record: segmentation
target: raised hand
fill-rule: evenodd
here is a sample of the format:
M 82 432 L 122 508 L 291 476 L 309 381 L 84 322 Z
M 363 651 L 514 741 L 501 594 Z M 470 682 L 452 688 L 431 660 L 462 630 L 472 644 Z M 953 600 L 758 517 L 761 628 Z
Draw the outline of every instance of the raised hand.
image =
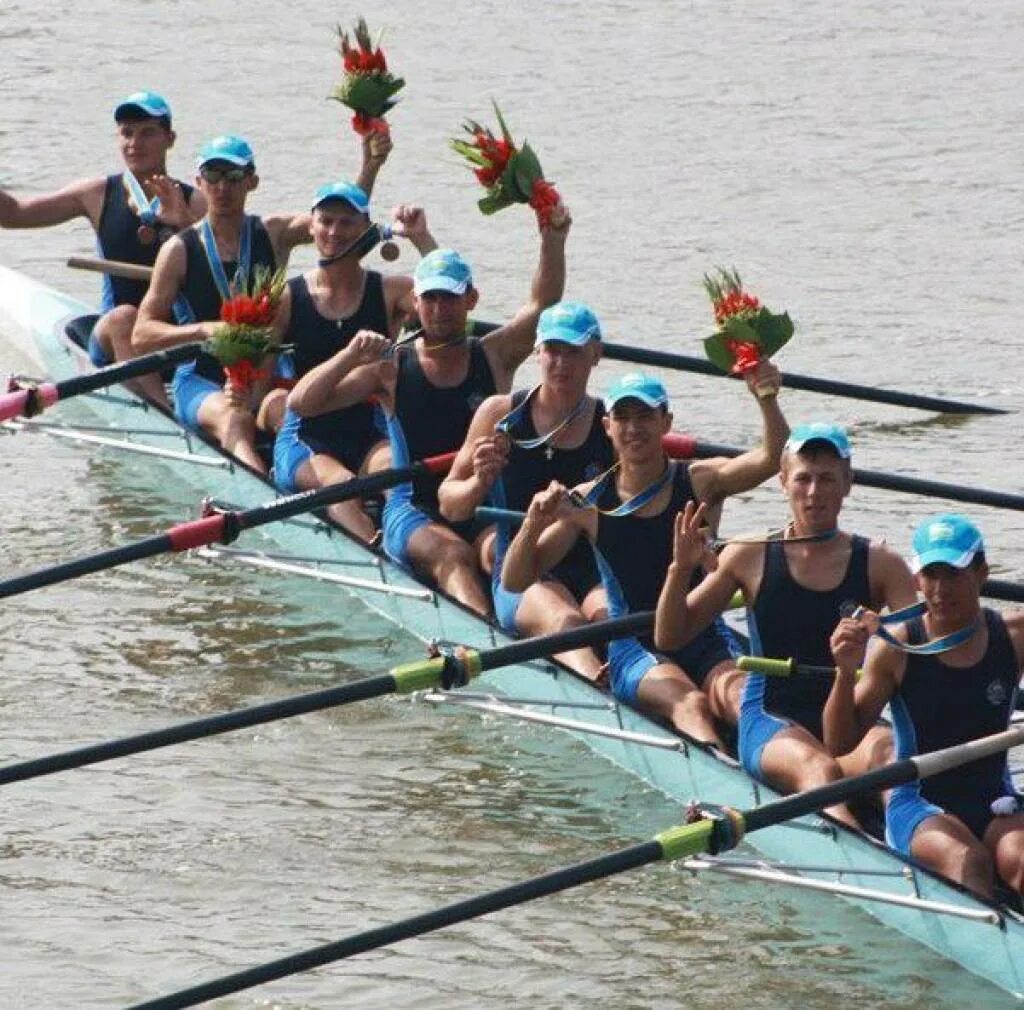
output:
M 193 219 L 180 184 L 165 175 L 157 175 L 150 179 L 154 195 L 160 199 L 160 209 L 157 218 L 160 222 L 179 231 L 192 224 Z
M 683 510 L 677 514 L 674 526 L 673 553 L 673 563 L 679 568 L 690 572 L 703 563 L 710 572 L 717 564 L 717 558 L 710 549 L 705 524 L 705 515 L 708 507 L 703 503 L 699 504 L 691 500 L 687 502 Z
M 539 225 L 542 232 L 548 232 L 554 235 L 567 236 L 572 224 L 572 218 L 569 210 L 563 203 L 559 202 L 551 211 L 546 225 Z
M 552 481 L 547 488 L 535 494 L 528 508 L 525 522 L 537 529 L 543 529 L 562 518 L 574 515 L 578 512 L 578 507 L 574 504 L 566 487 L 557 481 Z
M 748 389 L 757 397 L 761 399 L 777 395 L 781 385 L 781 374 L 778 368 L 768 358 L 762 358 L 754 367 L 746 369 L 743 373 Z
M 492 435 L 476 439 L 473 446 L 472 462 L 474 474 L 484 487 L 490 488 L 508 461 L 508 446 L 507 439 Z
M 862 664 L 868 641 L 873 631 L 878 625 L 878 616 L 871 611 L 860 609 L 853 616 L 842 618 L 834 630 L 830 639 L 830 648 L 838 670 L 844 675 L 853 675 L 857 668 Z
M 379 361 L 392 348 L 392 341 L 387 337 L 374 331 L 364 329 L 358 331 L 342 353 L 347 354 L 353 366 L 368 364 Z
M 429 235 L 426 214 L 422 207 L 406 204 L 401 204 L 394 207 L 391 212 L 395 233 L 404 237 L 415 243 L 416 239 L 425 237 Z
M 364 164 L 379 167 L 385 163 L 393 148 L 393 143 L 389 132 L 373 130 L 362 137 L 363 158 Z

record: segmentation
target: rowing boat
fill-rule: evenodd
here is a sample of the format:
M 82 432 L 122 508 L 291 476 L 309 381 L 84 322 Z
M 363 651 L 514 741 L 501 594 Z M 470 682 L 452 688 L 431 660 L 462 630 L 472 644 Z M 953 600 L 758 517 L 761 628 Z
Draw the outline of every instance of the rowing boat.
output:
M 762 831 L 750 838 L 760 856 L 703 858 L 686 863 L 690 869 L 837 893 L 883 922 L 1018 997 L 1024 999 L 1024 918 L 1009 908 L 984 901 L 870 838 L 819 814 Z M 588 747 L 681 804 L 693 799 L 744 808 L 775 799 L 771 789 L 750 779 L 733 760 L 681 738 L 551 661 L 490 670 L 473 692 L 432 692 L 426 700 L 554 726 L 582 740 Z M 416 639 L 488 648 L 508 641 L 498 630 L 329 523 L 310 516 L 262 527 L 241 548 L 213 550 L 218 558 L 331 582 Z M 170 415 L 125 390 L 90 396 L 82 405 L 100 420 L 98 425 L 28 421 L 16 423 L 58 436 L 144 455 L 202 494 L 236 507 L 252 507 L 274 495 L 265 479 L 227 456 L 203 437 L 181 429 Z M 58 380 L 92 369 L 69 323 L 90 313 L 89 306 L 0 266 L 0 328 L 42 375 Z

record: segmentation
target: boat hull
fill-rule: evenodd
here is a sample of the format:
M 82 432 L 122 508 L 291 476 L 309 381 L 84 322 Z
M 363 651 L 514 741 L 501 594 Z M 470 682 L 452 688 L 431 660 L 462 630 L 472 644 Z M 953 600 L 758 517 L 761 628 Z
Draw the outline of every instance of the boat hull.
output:
M 896 854 L 877 841 L 818 815 L 752 834 L 748 842 L 772 862 L 842 868 L 841 884 L 897 895 L 913 897 L 988 916 L 987 922 L 859 898 L 849 898 L 876 918 L 1018 997 L 1024 992 L 1024 925 L 1015 914 L 984 902 Z M 610 697 L 559 665 L 545 661 L 489 671 L 481 682 L 496 692 L 545 703 L 543 710 L 579 720 L 617 735 L 602 736 L 590 731 L 567 730 L 596 752 L 665 794 L 679 812 L 693 799 L 744 809 L 774 799 L 777 794 L 750 779 L 734 762 L 679 739 L 638 712 L 613 702 Z M 277 550 L 331 560 L 331 568 L 369 582 L 421 594 L 416 598 L 355 586 L 339 588 L 418 640 L 459 643 L 482 649 L 509 641 L 503 634 L 440 593 L 425 594 L 411 575 L 330 525 L 311 517 L 272 525 L 245 534 L 243 544 L 253 550 Z M 68 319 L 89 312 L 89 307 L 0 266 L 0 329 L 52 379 L 66 378 L 90 367 L 80 349 L 63 336 Z M 186 459 L 157 459 L 152 462 L 195 488 L 197 501 L 206 496 L 247 508 L 275 497 L 272 489 L 260 476 L 227 459 L 203 438 L 177 435 L 180 447 L 192 456 Z M 145 430 L 179 431 L 174 419 L 119 390 L 116 398 L 85 400 L 87 408 L 112 427 L 133 428 L 145 417 Z M 138 443 L 166 449 L 171 436 L 131 435 Z M 625 738 L 626 733 L 662 740 L 664 747 Z

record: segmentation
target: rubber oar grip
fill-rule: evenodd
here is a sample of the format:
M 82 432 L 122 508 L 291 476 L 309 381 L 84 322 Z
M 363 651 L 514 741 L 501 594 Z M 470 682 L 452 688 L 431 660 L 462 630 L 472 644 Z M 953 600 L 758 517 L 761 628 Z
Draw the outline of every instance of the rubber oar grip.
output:
M 779 677 L 790 677 L 794 672 L 794 661 L 790 659 L 778 659 L 744 655 L 737 658 L 737 668 L 741 671 Z
M 57 386 L 51 383 L 46 383 L 34 388 L 23 388 L 0 394 L 0 421 L 5 421 L 21 416 L 30 416 L 40 412 L 56 403 L 60 397 Z

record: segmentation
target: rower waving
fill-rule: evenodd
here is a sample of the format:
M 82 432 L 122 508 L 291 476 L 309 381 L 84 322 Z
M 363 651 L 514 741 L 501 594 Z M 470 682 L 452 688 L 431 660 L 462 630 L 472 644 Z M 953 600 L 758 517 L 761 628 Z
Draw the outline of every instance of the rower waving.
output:
M 574 507 L 564 486 L 554 484 L 535 498 L 505 560 L 503 583 L 508 590 L 521 591 L 557 564 L 583 534 L 593 546 L 601 579 L 586 609 L 618 617 L 630 611 L 654 610 L 672 557 L 675 518 L 688 502 L 704 502 L 716 525 L 725 498 L 753 489 L 776 471 L 788 428 L 777 401 L 780 373 L 767 359 L 745 375 L 761 412 L 763 428 L 762 445 L 735 458 L 716 458 L 687 463 L 666 458 L 661 440 L 672 428 L 667 391 L 660 382 L 641 373 L 628 373 L 614 384 L 605 397 L 608 413 L 602 422 L 615 451 L 617 465 L 598 480 L 575 489 L 575 500 L 587 508 Z M 621 700 L 659 714 L 692 737 L 719 744 L 714 717 L 733 723 L 738 720 L 743 676 L 734 666 L 734 641 L 720 616 L 685 647 L 660 656 L 652 651 L 651 635 L 615 641 L 607 647 L 612 692 Z
M 688 643 L 726 607 L 737 589 L 742 591 L 748 609 L 752 649 L 759 655 L 818 665 L 831 665 L 830 638 L 846 602 L 897 611 L 917 598 L 909 569 L 896 551 L 838 528 L 840 510 L 852 487 L 851 450 L 846 432 L 836 424 L 799 424 L 790 435 L 781 457 L 780 482 L 790 505 L 791 521 L 779 535 L 762 541 L 736 542 L 724 548 L 716 569 L 691 590 L 693 575 L 706 553 L 701 514 L 689 506 L 676 520 L 674 557 L 658 602 L 654 643 L 661 649 L 676 649 Z M 859 772 L 890 758 L 892 738 L 878 726 L 870 730 L 856 751 L 836 759 L 823 744 L 822 713 L 830 685 L 805 678 L 794 680 L 751 673 L 745 683 L 739 721 L 739 757 L 747 772 L 785 792 L 804 790 Z M 829 811 L 850 824 L 858 824 L 849 809 L 843 804 Z

